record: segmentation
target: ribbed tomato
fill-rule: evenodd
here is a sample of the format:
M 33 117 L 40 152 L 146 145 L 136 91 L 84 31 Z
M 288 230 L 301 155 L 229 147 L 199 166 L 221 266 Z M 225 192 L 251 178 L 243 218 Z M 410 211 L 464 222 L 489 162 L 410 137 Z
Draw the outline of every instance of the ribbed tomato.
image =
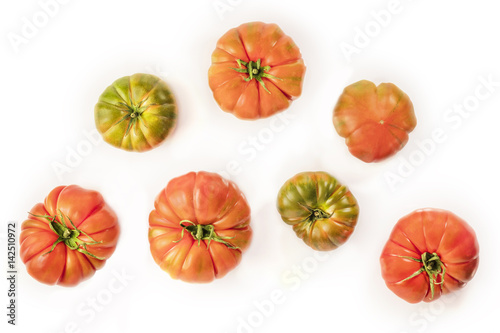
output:
M 210 87 L 216 101 L 223 111 L 229 112 L 242 119 L 254 119 L 268 117 L 289 107 L 292 100 L 300 96 L 305 72 L 305 66 L 299 49 L 290 37 L 284 34 L 282 30 L 275 24 L 267 24 L 260 22 L 250 22 L 230 30 L 219 39 L 215 50 L 212 54 L 212 63 L 208 74 Z
M 412 102 L 405 93 L 392 83 L 383 83 L 378 86 L 368 80 L 362 80 L 346 87 L 340 97 L 335 107 L 333 117 L 333 124 L 338 134 L 344 138 L 351 154 L 365 162 L 376 162 L 384 159 L 394 154 L 403 148 L 408 140 L 408 134 L 416 127 L 416 119 Z
M 172 92 L 166 83 L 155 75 L 137 73 L 133 75 L 120 78 L 107 87 L 100 97 L 95 107 L 95 121 L 97 129 L 102 135 L 105 141 L 114 146 L 125 150 L 142 152 L 154 148 L 167 138 L 175 126 L 177 118 L 177 107 Z
M 208 282 L 224 276 L 239 264 L 242 254 L 250 244 L 252 233 L 250 225 L 250 208 L 243 194 L 233 182 L 226 180 L 217 174 L 205 172 L 191 172 L 185 175 L 172 179 L 164 189 L 160 192 L 155 201 L 155 208 L 149 215 L 149 235 L 150 249 L 155 262 L 173 278 L 189 282 Z
M 103 267 L 106 261 L 112 254 L 116 247 L 120 230 L 116 215 L 106 203 L 98 192 L 84 189 L 75 185 L 57 187 L 50 192 L 43 203 L 38 203 L 31 209 L 28 219 L 22 223 L 20 238 L 20 256 L 30 275 L 40 282 L 51 285 L 74 286 L 94 275 L 95 271 Z
M 437 209 L 421 209 L 413 212 L 399 220 L 395 226 L 383 250 L 380 258 L 383 278 L 390 290 L 403 299 L 410 303 L 416 303 L 421 301 L 428 302 L 438 299 L 442 294 L 447 294 L 463 287 L 473 278 L 478 267 L 479 255 L 479 246 L 473 229 L 463 220 L 451 212 Z
M 334 177 L 325 172 L 304 172 L 298 174 L 286 181 L 279 191 L 277 202 L 277 208 L 283 221 L 292 226 L 297 236 L 313 249 L 323 251 L 332 250 L 345 243 L 352 233 L 357 222 L 359 208 L 356 199 L 346 186 L 341 185 Z

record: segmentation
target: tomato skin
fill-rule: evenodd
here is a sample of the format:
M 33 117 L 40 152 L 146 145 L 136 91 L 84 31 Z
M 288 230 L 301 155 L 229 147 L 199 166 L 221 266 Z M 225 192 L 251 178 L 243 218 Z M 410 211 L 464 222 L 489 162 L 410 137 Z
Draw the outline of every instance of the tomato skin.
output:
M 346 87 L 340 97 L 334 109 L 333 118 L 333 124 L 338 134 L 345 139 L 346 144 L 351 154 L 361 160 L 368 163 L 381 161 L 393 155 L 404 147 L 408 140 L 408 135 L 415 127 L 417 123 L 412 102 L 405 93 L 392 83 L 383 83 L 378 86 L 367 80 L 362 80 Z
M 474 276 L 479 262 L 479 247 L 474 230 L 463 220 L 449 211 L 428 208 L 417 210 L 400 219 L 395 226 L 383 250 L 380 258 L 382 275 L 388 288 L 398 296 L 410 303 L 429 302 L 436 300 L 442 295 L 449 293 L 464 287 Z M 434 285 L 434 296 L 432 292 L 428 273 L 423 272 L 409 279 L 409 277 L 423 267 L 422 263 L 404 257 L 419 259 L 423 253 L 436 253 L 445 269 Z
M 106 142 L 116 147 L 129 151 L 143 152 L 154 148 L 163 142 L 175 128 L 177 117 L 177 106 L 173 95 L 168 85 L 159 78 L 153 75 L 137 73 L 133 75 L 120 78 L 113 82 L 101 95 L 95 107 L 95 122 L 97 129 L 101 134 Z
M 212 54 L 212 64 L 208 71 L 209 84 L 215 99 L 222 110 L 233 114 L 240 119 L 250 120 L 268 117 L 289 107 L 291 101 L 299 97 L 302 91 L 302 84 L 306 69 L 299 49 L 290 37 L 284 34 L 277 24 L 267 24 L 260 22 L 249 22 L 230 30 L 219 39 L 215 50 Z M 264 75 L 258 79 L 250 79 L 249 73 L 242 73 L 235 70 L 237 68 L 244 68 L 238 60 L 245 62 L 256 62 L 260 60 L 262 67 L 268 66 L 270 67 L 260 72 Z
M 20 245 L 20 258 L 26 266 L 28 273 L 39 282 L 50 285 L 74 286 L 94 275 L 95 271 L 103 267 L 106 261 L 113 253 L 117 244 L 120 230 L 117 218 L 114 212 L 104 201 L 103 197 L 96 191 L 84 189 L 75 185 L 57 187 L 50 192 L 43 203 L 38 203 L 31 209 L 29 217 L 21 224 Z M 101 260 L 69 248 L 62 241 L 56 245 L 52 252 L 48 253 L 58 238 L 57 234 L 51 229 L 46 218 L 39 217 L 42 215 L 57 216 L 57 221 L 61 222 L 60 213 L 64 215 L 64 222 L 66 226 L 72 228 L 68 218 L 73 222 L 76 227 L 88 235 L 80 234 L 79 239 L 90 243 L 90 238 L 94 239 L 99 244 L 86 245 L 88 252 L 101 258 Z
M 224 276 L 238 265 L 241 260 L 242 253 L 248 248 L 252 237 L 252 230 L 250 226 L 250 208 L 243 194 L 234 183 L 223 178 L 217 174 L 201 171 L 196 173 L 191 172 L 179 177 L 172 179 L 156 198 L 154 208 L 149 215 L 149 239 L 151 253 L 156 263 L 173 278 L 194 283 L 207 283 Z M 222 241 L 203 239 L 198 239 L 186 229 L 182 227 L 180 223 L 195 228 L 213 228 L 214 233 Z
M 313 249 L 320 251 L 327 251 L 335 249 L 347 241 L 356 226 L 359 210 L 357 202 L 352 193 L 332 176 L 325 172 L 304 172 L 298 174 L 286 181 L 279 191 L 277 202 L 277 208 L 283 221 L 292 226 L 297 236 Z M 319 218 L 314 216 L 319 214 Z

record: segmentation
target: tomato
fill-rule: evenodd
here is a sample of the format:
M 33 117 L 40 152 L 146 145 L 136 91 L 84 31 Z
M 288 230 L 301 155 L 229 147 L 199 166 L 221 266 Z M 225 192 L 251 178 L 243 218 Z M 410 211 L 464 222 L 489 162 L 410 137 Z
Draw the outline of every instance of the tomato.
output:
M 304 172 L 298 174 L 286 181 L 279 191 L 277 202 L 277 209 L 283 221 L 292 226 L 295 232 L 307 245 L 316 250 L 325 251 L 335 249 L 347 241 L 356 226 L 359 210 L 356 199 L 346 186 L 342 185 L 332 176 L 325 172 Z
M 250 224 L 250 209 L 244 195 L 233 182 L 226 180 L 215 173 L 201 172 L 191 172 L 182 176 L 172 179 L 156 198 L 154 208 L 149 217 L 149 235 L 150 249 L 155 262 L 174 279 L 180 279 L 187 282 L 205 283 L 224 276 L 238 265 L 241 260 L 242 252 L 246 250 L 250 243 L 252 235 Z
M 463 220 L 451 212 L 437 209 L 422 209 L 413 212 L 399 220 L 395 226 L 382 252 L 380 259 L 383 277 L 388 288 L 398 296 L 410 303 L 427 302 L 436 300 L 443 294 L 447 294 L 463 287 L 473 278 L 478 266 L 479 246 L 473 229 Z
M 333 117 L 333 124 L 338 134 L 344 138 L 351 154 L 365 162 L 376 162 L 384 159 L 394 154 L 403 148 L 408 140 L 408 134 L 416 127 L 416 119 L 412 102 L 406 94 L 392 83 L 383 83 L 378 86 L 367 80 L 362 80 L 346 87 L 340 97 L 335 107 Z
M 135 75 L 122 77 L 111 84 L 101 95 L 95 107 L 95 123 L 98 130 L 102 135 L 105 141 L 114 146 L 129 151 L 136 151 L 140 152 L 149 150 L 159 145 L 172 131 L 175 126 L 177 117 L 177 109 L 173 94 L 167 84 L 156 76 L 148 74 L 133 74 Z
M 223 111 L 229 112 L 242 119 L 255 119 L 268 117 L 289 107 L 291 101 L 301 95 L 303 78 L 305 73 L 305 66 L 299 49 L 290 37 L 284 34 L 282 30 L 275 24 L 267 24 L 260 22 L 250 22 L 230 30 L 219 39 L 215 50 L 212 54 L 212 63 L 208 74 L 210 87 L 216 101 Z
M 57 187 L 50 192 L 43 203 L 36 204 L 29 213 L 28 219 L 21 224 L 20 245 L 20 256 L 30 275 L 40 282 L 51 285 L 74 286 L 94 275 L 95 271 L 102 268 L 107 260 L 113 253 L 116 247 L 120 230 L 117 218 L 112 209 L 106 204 L 101 195 L 96 191 L 84 189 L 75 185 Z

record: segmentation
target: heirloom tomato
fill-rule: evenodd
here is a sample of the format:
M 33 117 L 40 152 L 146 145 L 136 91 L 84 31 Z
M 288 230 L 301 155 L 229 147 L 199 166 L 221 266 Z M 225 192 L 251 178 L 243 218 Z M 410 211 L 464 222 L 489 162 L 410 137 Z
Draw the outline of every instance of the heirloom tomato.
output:
M 246 250 L 251 240 L 252 232 L 250 225 L 250 209 L 244 195 L 233 182 L 227 180 L 216 174 L 201 171 L 189 173 L 171 180 L 163 190 L 157 196 L 154 204 L 155 208 L 149 215 L 149 235 L 150 249 L 155 262 L 173 278 L 189 282 L 205 283 L 224 276 L 238 265 L 241 259 L 242 252 Z
M 74 286 L 94 275 L 95 271 L 103 267 L 106 261 L 112 254 L 116 247 L 120 230 L 116 216 L 112 209 L 107 205 L 100 194 L 96 191 L 84 189 L 75 185 L 57 187 L 50 192 L 43 203 L 36 204 L 29 213 L 28 219 L 22 223 L 20 238 L 20 256 L 30 275 L 40 282 L 51 285 Z
M 323 251 L 332 250 L 346 242 L 352 233 L 357 222 L 359 209 L 356 199 L 346 186 L 342 185 L 332 176 L 325 172 L 304 172 L 298 174 L 286 181 L 279 191 L 277 202 L 277 209 L 283 221 L 292 226 L 297 236 L 313 249 Z
M 333 124 L 338 134 L 344 138 L 351 154 L 365 162 L 376 162 L 387 158 L 403 148 L 408 140 L 408 134 L 416 127 L 416 119 L 412 102 L 406 94 L 392 83 L 383 83 L 378 86 L 367 80 L 362 80 L 346 87 L 340 97 L 335 107 L 333 117 Z
M 268 117 L 289 107 L 292 100 L 300 96 L 305 72 L 305 66 L 299 49 L 290 37 L 284 34 L 282 30 L 275 24 L 267 24 L 260 22 L 250 22 L 230 30 L 219 39 L 215 50 L 212 54 L 212 63 L 208 74 L 210 87 L 216 101 L 223 111 L 229 112 L 242 119 L 254 119 Z
M 171 132 L 175 126 L 177 117 L 177 109 L 173 94 L 167 84 L 159 78 L 153 75 L 140 73 L 120 78 L 112 83 L 101 95 L 95 107 L 95 121 L 97 129 L 102 135 L 105 141 L 114 146 L 129 151 L 147 151 L 159 145 Z
M 428 302 L 438 299 L 441 295 L 452 292 L 465 286 L 474 276 L 478 265 L 479 246 L 473 229 L 463 220 L 451 212 L 437 209 L 421 209 L 413 212 L 399 220 L 395 226 L 380 256 L 382 275 L 388 288 L 398 296 L 410 303 L 416 303 L 421 301 Z

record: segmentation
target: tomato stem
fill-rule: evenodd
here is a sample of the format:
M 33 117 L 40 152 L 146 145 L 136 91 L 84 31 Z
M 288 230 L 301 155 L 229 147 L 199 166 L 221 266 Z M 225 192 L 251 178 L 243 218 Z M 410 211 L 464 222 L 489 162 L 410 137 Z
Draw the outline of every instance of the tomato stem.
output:
M 149 106 L 143 106 L 147 99 L 147 97 L 135 105 L 132 101 L 130 97 L 129 103 L 119 102 L 119 104 L 125 107 L 125 112 L 128 112 L 115 124 L 119 124 L 123 121 L 128 121 L 127 129 L 125 135 L 126 137 L 129 133 L 131 128 L 135 126 L 138 120 L 139 121 L 144 124 L 142 120 L 141 115 L 147 110 Z
M 240 59 L 237 59 L 238 68 L 230 68 L 240 73 L 248 74 L 248 77 L 243 80 L 248 81 L 255 79 L 261 85 L 266 92 L 271 93 L 267 88 L 262 78 L 270 78 L 279 80 L 283 80 L 282 79 L 267 73 L 271 68 L 270 66 L 261 66 L 261 58 L 256 61 L 252 61 L 246 62 Z
M 69 249 L 77 251 L 99 260 L 104 260 L 105 258 L 94 255 L 87 250 L 87 245 L 93 245 L 102 243 L 102 241 L 97 242 L 90 236 L 82 230 L 76 228 L 72 220 L 67 216 L 66 217 L 69 221 L 73 229 L 72 229 L 66 225 L 63 213 L 59 209 L 60 222 L 57 220 L 58 216 L 57 214 L 53 216 L 47 215 L 38 215 L 31 213 L 28 214 L 37 217 L 48 219 L 50 229 L 58 236 L 57 240 L 53 243 L 51 249 L 42 255 L 46 255 L 52 252 L 59 243 L 63 242 Z M 85 242 L 78 238 L 82 234 L 91 240 L 91 242 Z
M 185 231 L 188 231 L 194 239 L 198 241 L 198 246 L 200 246 L 201 240 L 208 240 L 207 249 L 209 248 L 211 242 L 213 241 L 221 243 L 225 245 L 231 249 L 239 249 L 239 247 L 232 245 L 224 239 L 232 239 L 235 237 L 228 237 L 220 236 L 215 233 L 215 227 L 212 225 L 207 225 L 195 224 L 194 222 L 187 220 L 183 220 L 179 223 L 182 228 L 181 237 L 179 240 L 172 242 L 177 243 L 183 239 Z
M 420 259 L 412 257 L 406 256 L 398 256 L 402 258 L 411 260 L 422 263 L 422 267 L 418 270 L 408 277 L 400 281 L 400 283 L 406 281 L 415 277 L 422 273 L 427 273 L 429 279 L 429 283 L 431 292 L 431 301 L 434 297 L 435 291 L 435 285 L 440 285 L 444 283 L 444 278 L 446 271 L 446 267 L 441 261 L 439 256 L 435 253 L 424 252 Z M 440 282 L 437 281 L 440 276 Z
M 310 207 L 299 202 L 299 205 L 308 210 L 310 213 L 309 217 L 306 219 L 311 223 L 313 223 L 318 220 L 323 219 L 330 218 L 332 214 L 329 214 L 323 210 L 319 208 L 316 208 Z

